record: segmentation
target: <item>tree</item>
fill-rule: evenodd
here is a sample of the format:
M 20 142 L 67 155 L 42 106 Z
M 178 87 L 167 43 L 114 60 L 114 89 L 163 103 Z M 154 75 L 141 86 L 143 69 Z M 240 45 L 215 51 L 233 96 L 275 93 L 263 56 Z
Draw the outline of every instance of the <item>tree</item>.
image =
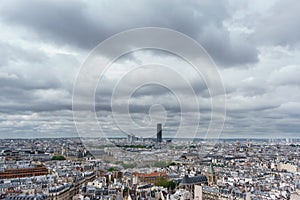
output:
M 110 167 L 108 170 L 110 172 L 115 171 L 117 170 L 113 167 Z
M 66 160 L 66 158 L 64 156 L 60 155 L 56 155 L 52 157 L 51 160 Z
M 135 166 L 135 164 L 131 163 L 125 164 L 127 163 L 123 163 L 122 166 L 126 169 L 130 168 L 134 168 Z
M 174 181 L 170 181 L 165 178 L 159 178 L 156 183 L 157 186 L 161 186 L 169 189 L 169 188 L 173 190 L 176 188 L 176 183 Z
M 166 162 L 162 161 L 158 161 L 154 163 L 154 167 L 157 167 L 162 168 L 167 166 L 168 164 Z

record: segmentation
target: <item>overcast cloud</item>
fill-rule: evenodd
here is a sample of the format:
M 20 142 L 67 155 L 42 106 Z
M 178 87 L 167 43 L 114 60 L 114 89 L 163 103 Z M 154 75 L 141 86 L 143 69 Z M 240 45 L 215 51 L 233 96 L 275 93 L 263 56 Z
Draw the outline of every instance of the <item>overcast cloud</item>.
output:
M 30 0 L 26 1 L 16 0 L 1 0 L 0 8 L 0 137 L 40 137 L 77 136 L 72 114 L 72 96 L 73 84 L 81 66 L 91 50 L 98 44 L 112 35 L 133 28 L 150 27 L 160 27 L 173 29 L 189 36 L 201 44 L 216 63 L 224 83 L 227 97 L 227 117 L 221 137 L 299 137 L 300 123 L 300 14 L 298 10 L 300 2 L 295 0 L 264 2 L 258 0 L 241 2 L 237 0 L 221 1 L 105 1 L 65 0 L 56 1 L 48 0 Z M 171 136 L 177 130 L 180 120 L 180 112 L 194 124 L 193 118 L 198 111 L 201 115 L 199 137 L 202 137 L 208 126 L 211 108 L 209 91 L 203 79 L 190 70 L 187 63 L 165 52 L 147 50 L 130 54 L 121 58 L 113 65 L 99 85 L 96 93 L 95 102 L 98 119 L 106 132 L 113 135 L 122 135 L 115 125 L 111 112 L 111 96 L 115 85 L 121 76 L 134 66 L 150 62 L 163 63 L 181 70 L 183 76 L 189 79 L 200 103 L 200 109 L 182 113 L 179 106 L 190 107 L 189 96 L 179 104 L 171 90 L 155 85 L 142 87 L 134 92 L 129 104 L 132 119 L 141 127 L 152 126 L 149 115 L 152 104 L 162 104 L 167 114 L 165 128 L 167 136 Z M 154 75 L 154 71 L 142 69 L 127 77 L 122 84 L 131 90 L 136 80 L 145 80 Z M 161 71 L 158 75 L 169 80 L 170 84 L 184 95 L 187 89 L 166 71 Z M 129 101 L 120 99 L 121 104 Z M 144 136 L 151 134 L 147 132 Z

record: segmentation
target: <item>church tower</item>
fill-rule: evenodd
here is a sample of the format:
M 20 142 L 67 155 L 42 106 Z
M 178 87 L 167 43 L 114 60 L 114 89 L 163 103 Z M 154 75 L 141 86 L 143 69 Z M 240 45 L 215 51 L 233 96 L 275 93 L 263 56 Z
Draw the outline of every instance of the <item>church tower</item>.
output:
M 217 180 L 216 182 L 216 177 L 214 169 L 212 163 L 210 163 L 210 164 L 207 171 L 206 175 L 208 180 L 208 185 L 212 185 L 216 184 Z

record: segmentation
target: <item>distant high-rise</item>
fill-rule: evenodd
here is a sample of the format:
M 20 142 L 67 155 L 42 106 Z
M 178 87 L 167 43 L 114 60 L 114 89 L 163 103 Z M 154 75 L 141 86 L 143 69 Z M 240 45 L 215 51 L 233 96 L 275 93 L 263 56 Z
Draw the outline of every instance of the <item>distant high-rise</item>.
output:
M 162 142 L 162 125 L 163 124 L 159 123 L 157 125 L 157 142 L 160 143 Z

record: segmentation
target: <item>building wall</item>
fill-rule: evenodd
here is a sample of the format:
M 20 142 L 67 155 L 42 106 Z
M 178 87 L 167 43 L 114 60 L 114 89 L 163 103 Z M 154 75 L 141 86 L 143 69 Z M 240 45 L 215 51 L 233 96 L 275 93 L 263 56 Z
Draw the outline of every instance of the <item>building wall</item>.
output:
M 285 170 L 292 173 L 296 173 L 297 171 L 297 166 L 290 163 L 280 163 L 279 166 L 279 170 Z
M 2 172 L 0 172 L 0 179 L 16 178 L 27 177 L 36 176 L 45 175 L 49 174 L 49 173 L 48 169 L 44 166 L 42 165 L 37 166 L 32 168 L 22 168 L 10 169 L 6 169 Z

